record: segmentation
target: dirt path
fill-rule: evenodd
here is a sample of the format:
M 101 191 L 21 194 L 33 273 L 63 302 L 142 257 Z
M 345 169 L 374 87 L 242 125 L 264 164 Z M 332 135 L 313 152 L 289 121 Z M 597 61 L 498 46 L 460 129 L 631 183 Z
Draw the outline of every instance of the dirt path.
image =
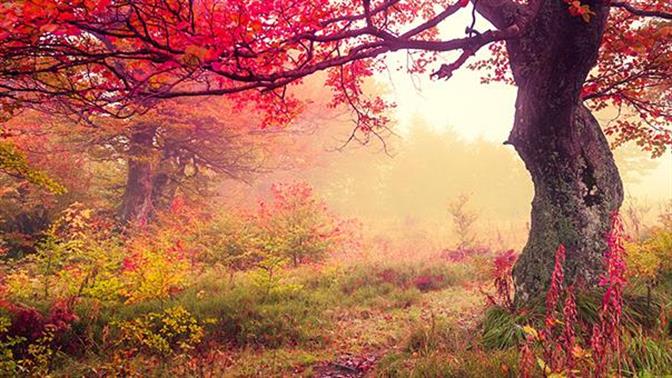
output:
M 331 361 L 319 363 L 314 368 L 314 378 L 346 378 L 365 377 L 375 370 L 376 363 L 389 352 L 403 347 L 404 343 L 413 327 L 430 322 L 432 318 L 443 318 L 467 327 L 476 321 L 475 310 L 482 304 L 480 293 L 460 287 L 452 287 L 447 289 L 423 294 L 422 298 L 419 302 L 402 309 L 350 311 L 339 314 L 336 330 L 337 334 L 334 345 L 338 357 Z

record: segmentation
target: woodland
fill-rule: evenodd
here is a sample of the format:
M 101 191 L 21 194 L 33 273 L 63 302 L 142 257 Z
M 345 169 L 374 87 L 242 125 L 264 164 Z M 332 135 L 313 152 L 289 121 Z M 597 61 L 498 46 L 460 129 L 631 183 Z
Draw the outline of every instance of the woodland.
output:
M 672 377 L 672 168 L 672 1 L 661 0 L 1 0 L 0 5 L 0 377 Z M 431 120 L 455 112 L 507 126 L 504 141 L 467 137 L 469 125 L 441 125 Z M 467 86 L 494 87 L 511 94 L 510 120 L 491 99 L 468 95 Z M 403 102 L 415 96 L 434 106 L 417 113 Z M 395 80 L 403 76 L 414 82 L 414 91 L 396 89 Z M 421 79 L 433 83 L 431 102 L 417 83 Z M 475 83 L 449 86 L 469 74 Z M 452 104 L 456 90 L 464 105 Z M 654 199 L 639 194 L 645 186 Z

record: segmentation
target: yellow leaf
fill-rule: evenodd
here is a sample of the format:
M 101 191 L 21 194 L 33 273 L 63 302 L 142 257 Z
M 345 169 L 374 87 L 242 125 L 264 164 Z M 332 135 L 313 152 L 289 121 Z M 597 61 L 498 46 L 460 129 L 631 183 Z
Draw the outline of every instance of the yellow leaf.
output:
M 537 330 L 531 326 L 530 325 L 526 325 L 522 327 L 523 332 L 527 335 L 531 336 L 535 340 L 539 338 L 539 335 Z
M 552 372 L 550 368 L 543 359 L 539 358 L 537 358 L 537 362 L 539 366 L 542 370 L 543 371 L 545 376 L 549 376 Z

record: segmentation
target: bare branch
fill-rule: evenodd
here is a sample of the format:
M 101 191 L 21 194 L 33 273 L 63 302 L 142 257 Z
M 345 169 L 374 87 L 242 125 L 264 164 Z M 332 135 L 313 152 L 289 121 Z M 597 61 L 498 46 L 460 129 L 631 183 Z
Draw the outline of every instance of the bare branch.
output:
M 612 1 L 610 5 L 611 7 L 623 9 L 637 16 L 643 17 L 647 17 L 660 18 L 668 20 L 672 20 L 672 13 L 661 11 L 640 9 L 633 6 L 633 5 L 623 2 L 616 2 Z

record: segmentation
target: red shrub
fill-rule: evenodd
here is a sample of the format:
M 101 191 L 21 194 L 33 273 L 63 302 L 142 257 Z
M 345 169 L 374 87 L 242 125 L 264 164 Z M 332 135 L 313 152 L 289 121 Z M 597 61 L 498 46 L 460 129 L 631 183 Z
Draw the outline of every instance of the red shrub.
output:
M 36 309 L 31 307 L 13 306 L 7 310 L 11 313 L 12 323 L 9 332 L 10 335 L 18 337 L 23 337 L 30 341 L 35 341 L 43 335 L 47 322 L 45 316 Z
M 48 329 L 56 334 L 70 329 L 71 324 L 79 318 L 71 310 L 69 301 L 63 300 L 58 300 L 52 304 L 46 316 L 36 309 L 32 307 L 17 305 L 5 302 L 0 305 L 11 314 L 12 323 L 8 333 L 13 336 L 25 338 L 29 342 L 33 342 L 45 335 L 45 331 Z
M 489 304 L 502 306 L 512 311 L 514 310 L 514 306 L 512 296 L 513 283 L 512 280 L 512 269 L 517 257 L 513 250 L 508 250 L 497 255 L 494 260 L 494 267 L 493 271 L 494 281 L 493 281 L 496 291 L 494 296 L 483 292 Z
M 78 320 L 77 316 L 72 310 L 70 301 L 63 300 L 59 300 L 53 303 L 49 311 L 49 315 L 47 319 L 47 325 L 53 327 L 52 330 L 56 332 L 64 331 L 69 330 L 72 323 Z
M 440 289 L 441 284 L 444 280 L 444 276 L 439 274 L 440 275 L 435 275 L 423 274 L 425 275 L 420 275 L 414 278 L 413 285 L 419 290 L 423 292 Z

